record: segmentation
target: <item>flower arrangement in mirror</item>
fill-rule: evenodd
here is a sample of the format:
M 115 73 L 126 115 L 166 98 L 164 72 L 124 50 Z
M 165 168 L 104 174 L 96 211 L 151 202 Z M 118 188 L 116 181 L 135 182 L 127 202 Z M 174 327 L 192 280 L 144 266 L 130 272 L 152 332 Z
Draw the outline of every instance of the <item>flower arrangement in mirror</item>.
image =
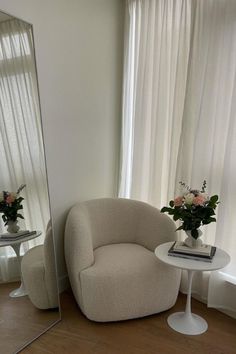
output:
M 23 209 L 22 202 L 24 198 L 20 196 L 20 192 L 27 186 L 23 184 L 18 188 L 17 192 L 10 192 L 6 191 L 0 192 L 0 213 L 3 213 L 2 218 L 4 222 L 5 223 L 3 224 L 8 226 L 7 231 L 10 233 L 14 233 L 18 231 L 19 231 L 19 227 L 17 224 L 17 218 L 19 218 L 24 219 L 24 218 L 18 211 L 22 209 Z
M 169 207 L 163 207 L 160 212 L 166 212 L 173 217 L 174 221 L 180 220 L 183 223 L 175 230 L 184 230 L 189 237 L 184 241 L 187 246 L 194 247 L 199 247 L 202 243 L 200 239 L 194 243 L 194 240 L 196 240 L 202 235 L 202 231 L 200 230 L 200 226 L 209 224 L 212 222 L 216 222 L 215 213 L 216 208 L 219 203 L 218 199 L 218 195 L 214 195 L 210 197 L 206 192 L 206 181 L 204 180 L 201 190 L 192 189 L 183 182 L 179 182 L 183 189 L 184 189 L 182 194 L 169 202 Z

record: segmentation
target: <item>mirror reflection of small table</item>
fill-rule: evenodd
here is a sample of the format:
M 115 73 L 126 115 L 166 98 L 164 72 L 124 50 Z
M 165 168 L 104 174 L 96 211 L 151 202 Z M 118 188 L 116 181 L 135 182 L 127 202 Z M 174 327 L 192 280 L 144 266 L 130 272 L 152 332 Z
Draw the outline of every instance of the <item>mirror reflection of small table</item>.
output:
M 0 247 L 2 247 L 11 246 L 13 249 L 17 257 L 18 265 L 19 263 L 19 267 L 21 270 L 20 250 L 21 243 L 34 239 L 38 237 L 43 233 L 39 231 L 36 231 L 36 233 L 29 235 L 23 236 L 16 240 L 10 240 L 12 239 L 5 240 L 1 240 L 1 237 L 0 240 Z M 12 291 L 9 295 L 11 297 L 19 297 L 27 295 L 26 289 L 25 289 L 23 281 L 21 276 L 21 284 L 19 288 Z
M 190 335 L 197 335 L 205 332 L 208 327 L 207 323 L 204 319 L 197 315 L 191 312 L 191 291 L 193 275 L 195 271 L 212 271 L 220 269 L 225 267 L 230 261 L 230 256 L 224 251 L 218 248 L 216 249 L 216 253 L 212 261 L 213 262 L 207 262 L 189 259 L 178 257 L 168 256 L 168 251 L 173 244 L 173 242 L 169 242 L 159 245 L 155 250 L 155 254 L 157 258 L 168 265 L 187 270 L 188 274 L 188 292 L 186 305 L 185 312 L 178 312 L 170 315 L 167 320 L 168 323 L 171 328 L 180 333 Z

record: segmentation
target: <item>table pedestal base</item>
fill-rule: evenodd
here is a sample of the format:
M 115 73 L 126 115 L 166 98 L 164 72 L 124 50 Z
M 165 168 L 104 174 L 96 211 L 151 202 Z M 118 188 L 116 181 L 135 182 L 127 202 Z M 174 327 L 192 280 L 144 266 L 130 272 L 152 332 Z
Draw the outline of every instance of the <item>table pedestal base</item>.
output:
M 207 330 L 208 326 L 206 321 L 198 315 L 190 313 L 191 314 L 187 314 L 184 312 L 178 312 L 169 316 L 167 320 L 169 326 L 176 331 L 183 334 L 192 335 L 198 335 L 203 333 Z
M 185 308 L 185 312 L 178 312 L 173 314 L 168 317 L 167 321 L 170 327 L 176 331 L 183 334 L 192 335 L 198 335 L 203 333 L 207 330 L 208 326 L 207 322 L 202 318 L 196 314 L 192 314 L 191 309 L 191 292 L 192 282 L 194 271 L 190 270 L 188 270 L 188 290 L 186 306 Z
M 17 297 L 26 296 L 27 294 L 22 278 L 21 280 L 21 284 L 19 288 L 12 291 L 9 295 L 9 296 L 13 298 Z M 21 243 L 17 244 L 12 244 L 11 246 L 14 250 L 16 254 L 19 267 L 19 269 L 21 269 L 21 265 L 20 250 Z
M 27 294 L 27 292 L 24 286 L 24 283 L 22 282 L 20 287 L 12 291 L 10 291 L 12 292 L 8 295 L 13 298 L 18 297 L 26 296 Z

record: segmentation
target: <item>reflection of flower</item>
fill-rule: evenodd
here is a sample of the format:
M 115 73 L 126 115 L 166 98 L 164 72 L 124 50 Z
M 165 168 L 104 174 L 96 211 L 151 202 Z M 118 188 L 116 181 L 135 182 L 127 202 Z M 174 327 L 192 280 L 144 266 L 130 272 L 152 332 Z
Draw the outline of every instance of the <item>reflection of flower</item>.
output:
M 6 198 L 6 203 L 10 205 L 11 204 L 15 201 L 16 198 L 15 193 L 9 193 L 9 194 Z
M 18 217 L 19 218 L 24 219 L 22 215 L 18 213 L 18 209 L 19 210 L 23 209 L 23 206 L 21 204 L 24 199 L 24 198 L 20 197 L 19 195 L 21 191 L 27 185 L 21 185 L 18 189 L 16 193 L 14 192 L 10 192 L 4 191 L 0 193 L 0 211 L 3 215 L 2 216 L 3 222 L 4 220 L 5 225 L 7 225 L 9 221 L 16 221 Z
M 198 233 L 197 229 L 202 225 L 205 225 L 216 221 L 215 216 L 214 218 L 216 208 L 218 203 L 218 196 L 216 195 L 209 197 L 205 191 L 206 187 L 206 181 L 204 181 L 201 191 L 189 188 L 185 183 L 181 182 L 180 183 L 186 190 L 183 196 L 179 196 L 169 202 L 169 207 L 163 207 L 160 212 L 166 212 L 170 215 L 172 215 L 175 221 L 179 220 L 182 221 L 182 225 L 176 230 L 184 229 L 182 230 L 191 230 L 191 234 L 194 238 L 198 238 Z

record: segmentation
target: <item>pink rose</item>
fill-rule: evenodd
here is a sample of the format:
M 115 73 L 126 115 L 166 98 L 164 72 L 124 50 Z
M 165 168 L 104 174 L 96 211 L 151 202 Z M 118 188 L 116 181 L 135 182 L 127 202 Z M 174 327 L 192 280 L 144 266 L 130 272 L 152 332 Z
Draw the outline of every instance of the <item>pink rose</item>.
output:
M 193 204 L 196 205 L 204 205 L 204 204 L 206 200 L 205 196 L 201 194 L 199 194 L 199 195 L 193 198 Z
M 13 194 L 9 194 L 6 199 L 6 203 L 9 204 L 13 203 L 15 200 L 16 199 L 14 194 L 12 193 Z
M 177 206 L 181 206 L 183 202 L 183 197 L 179 196 L 175 198 L 174 201 L 174 205 Z

